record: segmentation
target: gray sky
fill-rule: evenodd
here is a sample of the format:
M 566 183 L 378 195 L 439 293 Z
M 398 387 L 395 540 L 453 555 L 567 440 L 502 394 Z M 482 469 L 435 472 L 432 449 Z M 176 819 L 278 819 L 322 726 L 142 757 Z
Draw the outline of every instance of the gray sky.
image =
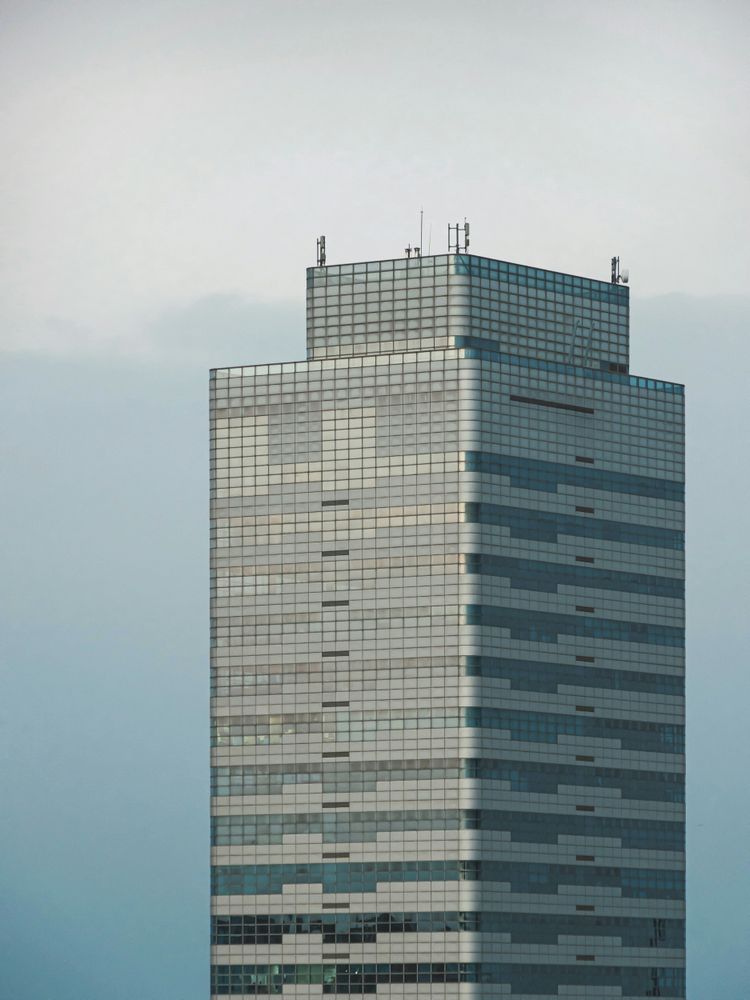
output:
M 434 251 L 446 248 L 446 222 L 467 216 L 473 224 L 475 252 L 606 277 L 610 255 L 620 253 L 639 292 L 742 293 L 750 264 L 748 183 L 750 70 L 747 52 L 750 5 L 738 2 L 569 2 L 288 0 L 72 0 L 66 4 L 18 0 L 5 5 L 0 84 L 4 154 L 0 169 L 4 202 L 3 336 L 10 345 L 65 352 L 116 338 L 127 352 L 141 350 L 144 331 L 163 311 L 219 291 L 269 301 L 299 298 L 317 234 L 328 234 L 331 262 L 396 255 L 418 238 L 418 211 L 423 205 Z
M 739 3 L 393 2 L 102 0 L 60 3 L 20 0 L 5 3 L 0 20 L 0 205 L 3 245 L 0 273 L 0 636 L 0 946 L 3 988 L 18 1000 L 199 1000 L 207 991 L 207 367 L 304 356 L 304 267 L 314 261 L 315 236 L 326 232 L 331 262 L 396 255 L 417 238 L 421 205 L 434 250 L 445 250 L 445 224 L 468 216 L 476 252 L 606 278 L 614 252 L 632 269 L 632 370 L 688 383 L 689 763 L 689 982 L 693 1000 L 747 1000 L 750 940 L 747 763 L 750 758 L 746 545 L 747 450 L 750 306 L 748 291 L 748 5 Z

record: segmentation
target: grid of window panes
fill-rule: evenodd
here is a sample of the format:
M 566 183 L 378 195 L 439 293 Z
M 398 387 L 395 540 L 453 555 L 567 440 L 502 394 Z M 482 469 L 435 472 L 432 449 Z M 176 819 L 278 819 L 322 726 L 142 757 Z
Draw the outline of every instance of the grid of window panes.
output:
M 325 305 L 335 358 L 212 372 L 212 941 L 214 995 L 259 993 L 476 997 L 684 996 L 683 440 L 681 387 L 623 374 L 620 319 L 612 318 L 611 342 L 531 353 L 538 314 L 515 333 L 466 327 L 466 302 L 482 296 L 483 265 L 457 257 L 404 260 L 411 278 L 380 278 L 382 262 L 338 269 L 384 291 L 383 326 L 357 331 L 346 344 Z M 402 341 L 394 338 L 395 281 L 425 315 L 423 349 L 410 352 L 408 306 Z M 434 348 L 437 314 L 435 261 L 447 267 L 451 349 Z M 526 282 L 542 280 L 525 267 Z
M 307 319 L 309 359 L 454 346 L 459 336 L 467 346 L 499 348 L 512 353 L 626 373 L 628 365 L 629 290 L 626 286 L 470 255 L 446 255 L 312 268 L 308 270 Z
M 476 646 L 466 668 L 479 679 L 469 723 L 481 731 L 483 781 L 479 825 L 498 822 L 510 840 L 506 845 L 485 833 L 481 855 L 527 861 L 531 866 L 526 884 L 509 870 L 511 891 L 484 879 L 481 906 L 491 912 L 524 900 L 542 921 L 561 911 L 609 916 L 623 924 L 647 917 L 658 929 L 684 921 L 684 472 L 683 397 L 678 387 L 590 369 L 544 364 L 515 365 L 498 352 L 467 349 L 462 382 L 461 408 L 477 415 L 472 453 L 467 455 L 462 493 L 473 532 L 462 537 L 462 568 L 476 584 L 474 603 L 466 614 Z M 638 986 L 622 972 L 616 983 L 636 996 L 684 995 L 684 974 L 648 980 L 655 965 L 683 968 L 684 937 L 654 935 L 638 944 L 566 934 L 560 921 L 557 948 L 544 948 L 540 961 L 564 958 L 580 969 L 575 979 L 559 974 L 557 983 L 594 987 L 597 981 L 581 970 L 581 963 L 622 962 L 626 956 Z M 483 959 L 497 957 L 496 944 L 484 938 Z M 518 962 L 524 949 L 508 948 Z M 494 809 L 503 809 L 503 818 L 489 818 Z M 512 804 L 517 820 L 504 813 Z
M 213 813 L 214 915 L 223 917 L 291 911 L 300 915 L 356 905 L 392 910 L 457 909 L 459 890 L 453 874 L 462 830 L 447 812 L 459 808 L 460 771 L 438 763 L 459 758 L 459 686 L 462 670 L 459 649 L 459 352 L 432 351 L 219 371 L 212 380 L 213 545 L 212 756 L 215 795 Z M 326 956 L 319 935 L 273 943 L 268 960 L 298 964 L 301 944 L 308 959 L 320 963 Z M 459 959 L 458 934 L 448 930 L 421 944 L 420 953 L 438 961 Z M 258 945 L 215 944 L 216 965 L 259 960 Z M 373 762 L 381 768 L 381 781 L 347 780 L 342 766 L 353 770 Z M 435 799 L 442 809 L 429 823 L 424 815 Z M 310 995 L 320 995 L 320 985 L 310 984 Z
M 626 286 L 511 263 L 470 256 L 455 257 L 456 282 L 464 280 L 470 335 L 475 343 L 486 341 L 512 353 L 622 372 L 627 371 L 628 355 L 629 292 Z
M 387 353 L 448 346 L 449 342 L 449 274 L 453 269 L 452 257 L 443 256 L 391 260 L 308 269 L 307 301 L 308 358 L 329 358 L 368 353 Z

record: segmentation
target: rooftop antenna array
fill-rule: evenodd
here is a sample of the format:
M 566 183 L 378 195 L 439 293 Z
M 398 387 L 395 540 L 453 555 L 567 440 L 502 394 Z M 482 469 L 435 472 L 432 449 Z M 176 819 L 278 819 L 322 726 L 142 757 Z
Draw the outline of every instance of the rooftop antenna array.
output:
M 470 243 L 470 225 L 465 219 L 462 227 L 458 222 L 454 225 L 448 225 L 448 252 L 457 254 L 462 253 L 467 253 Z
M 326 237 L 322 234 L 317 240 L 317 267 L 323 267 L 326 265 Z
M 627 269 L 620 270 L 620 260 L 619 256 L 611 257 L 611 283 L 616 284 L 620 283 L 627 284 L 629 281 L 629 270 Z

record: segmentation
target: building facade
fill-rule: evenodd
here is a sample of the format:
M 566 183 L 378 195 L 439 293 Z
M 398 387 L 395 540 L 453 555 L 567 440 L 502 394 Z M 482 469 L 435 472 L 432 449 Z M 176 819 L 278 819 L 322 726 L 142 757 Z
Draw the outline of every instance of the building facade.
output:
M 270 994 L 312 998 L 325 994 L 524 1000 L 684 997 L 684 455 L 682 386 L 629 375 L 627 287 L 460 253 L 308 269 L 307 361 L 214 370 L 211 374 L 212 631 L 212 996 Z

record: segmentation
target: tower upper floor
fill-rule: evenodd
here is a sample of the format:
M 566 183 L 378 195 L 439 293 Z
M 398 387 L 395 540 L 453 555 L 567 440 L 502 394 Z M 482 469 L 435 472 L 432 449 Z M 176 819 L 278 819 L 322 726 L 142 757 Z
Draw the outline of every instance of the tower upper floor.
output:
M 309 360 L 466 346 L 609 371 L 627 372 L 629 361 L 629 290 L 626 286 L 463 253 L 313 267 L 307 269 L 307 356 Z

